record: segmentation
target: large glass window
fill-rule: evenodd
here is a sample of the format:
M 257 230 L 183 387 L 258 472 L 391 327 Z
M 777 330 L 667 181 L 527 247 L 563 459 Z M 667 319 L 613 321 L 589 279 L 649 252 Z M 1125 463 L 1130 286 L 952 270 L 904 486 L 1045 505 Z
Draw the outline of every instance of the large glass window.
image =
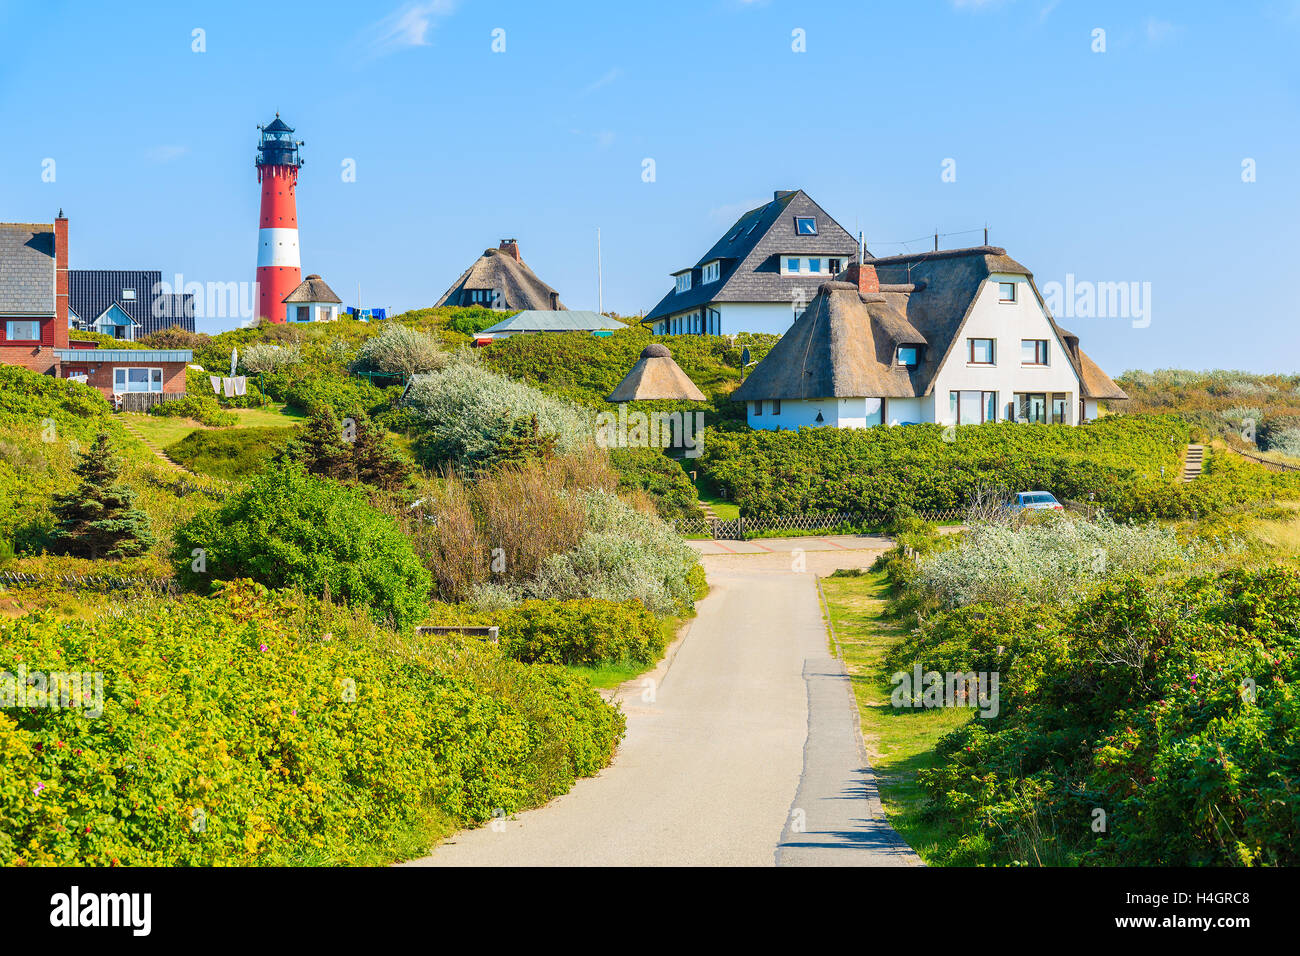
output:
M 11 320 L 6 322 L 6 340 L 11 341 L 40 341 L 40 322 L 35 320 Z
M 883 419 L 884 403 L 882 399 L 869 397 L 865 399 L 865 425 L 870 426 L 883 424 Z
M 163 377 L 161 368 L 132 367 L 114 367 L 114 393 L 163 392 Z
M 1051 419 L 1053 424 L 1069 424 L 1068 414 L 1069 412 L 1069 396 L 1064 393 L 1053 393 L 1051 400 Z
M 992 391 L 963 390 L 950 392 L 950 416 L 955 424 L 974 424 L 990 421 L 996 421 L 997 411 L 997 393 Z
M 1020 422 L 1037 423 L 1047 423 L 1047 395 L 1043 393 L 1015 393 L 1016 420 Z

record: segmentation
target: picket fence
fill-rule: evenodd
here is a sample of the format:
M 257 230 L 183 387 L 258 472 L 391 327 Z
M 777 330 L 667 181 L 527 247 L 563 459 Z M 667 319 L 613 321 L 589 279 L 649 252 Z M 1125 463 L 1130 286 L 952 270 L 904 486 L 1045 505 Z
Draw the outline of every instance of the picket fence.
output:
M 106 592 L 145 589 L 161 594 L 175 594 L 180 591 L 173 579 L 161 578 L 131 577 L 96 575 L 67 575 L 0 572 L 0 582 L 7 586 L 30 587 L 57 587 L 70 591 L 88 590 Z

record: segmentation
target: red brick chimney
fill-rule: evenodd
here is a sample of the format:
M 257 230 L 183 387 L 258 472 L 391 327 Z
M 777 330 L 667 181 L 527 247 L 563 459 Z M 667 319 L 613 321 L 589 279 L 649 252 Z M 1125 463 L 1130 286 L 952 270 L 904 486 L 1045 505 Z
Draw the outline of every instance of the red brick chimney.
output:
M 881 290 L 877 274 L 873 265 L 869 264 L 861 264 L 854 263 L 845 270 L 844 280 L 856 285 L 860 293 L 877 293 Z
M 499 246 L 499 250 L 512 256 L 517 261 L 521 261 L 518 243 L 516 239 L 501 239 Z
M 68 221 L 61 208 L 54 223 L 56 268 L 54 348 L 69 348 L 69 286 Z

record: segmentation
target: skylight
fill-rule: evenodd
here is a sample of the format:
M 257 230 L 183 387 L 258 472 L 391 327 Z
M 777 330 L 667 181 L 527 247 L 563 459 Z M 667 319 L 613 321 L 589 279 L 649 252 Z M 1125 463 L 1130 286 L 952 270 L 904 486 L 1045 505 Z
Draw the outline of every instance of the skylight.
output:
M 817 235 L 817 227 L 815 217 L 795 217 L 797 235 L 805 236 L 813 236 Z

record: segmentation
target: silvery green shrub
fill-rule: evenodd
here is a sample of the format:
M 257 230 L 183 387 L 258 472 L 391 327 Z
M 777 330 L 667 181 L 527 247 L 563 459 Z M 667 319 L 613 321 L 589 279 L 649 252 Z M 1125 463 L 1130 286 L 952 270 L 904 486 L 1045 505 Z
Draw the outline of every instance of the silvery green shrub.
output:
M 351 365 L 352 371 L 376 372 L 396 376 L 409 377 L 418 373 L 436 370 L 446 364 L 447 356 L 438 341 L 431 335 L 395 322 L 389 322 L 384 325 L 378 334 L 368 339 L 361 344 Z
M 414 377 L 405 402 L 429 427 L 420 444 L 422 456 L 429 464 L 446 462 L 471 468 L 490 458 L 514 421 L 536 416 L 540 434 L 556 437 L 558 452 L 578 451 L 591 441 L 591 424 L 587 415 L 571 404 L 551 397 L 528 385 L 491 372 L 474 363 L 456 361 L 439 371 Z
M 302 358 L 300 345 L 293 343 L 280 345 L 268 343 L 256 343 L 246 347 L 239 355 L 239 362 L 248 373 L 267 373 L 291 365 L 299 364 Z
M 1189 564 L 1193 557 L 1189 549 L 1181 545 L 1172 529 L 1153 524 L 1125 526 L 1105 517 L 1092 521 L 1064 517 L 1016 526 L 1005 524 L 975 524 L 956 547 L 919 560 L 915 586 L 951 608 L 983 601 L 998 603 L 1029 601 L 1065 605 L 1081 600 L 1105 577 L 1135 573 L 1155 573 Z

